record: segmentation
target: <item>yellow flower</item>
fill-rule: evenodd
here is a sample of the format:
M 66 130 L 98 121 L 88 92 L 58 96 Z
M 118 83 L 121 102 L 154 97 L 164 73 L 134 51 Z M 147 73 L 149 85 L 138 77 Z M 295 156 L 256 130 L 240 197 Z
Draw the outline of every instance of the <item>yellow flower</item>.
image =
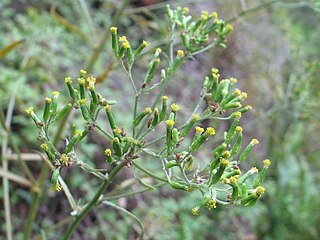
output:
M 27 114 L 31 116 L 34 112 L 33 107 L 30 107 L 25 110 Z
M 215 129 L 211 127 L 208 127 L 206 130 L 206 132 L 210 135 L 215 135 Z
M 168 127 L 173 127 L 175 123 L 173 120 L 166 120 L 165 122 Z
M 110 32 L 115 33 L 117 32 L 117 27 L 112 26 L 111 28 L 110 26 Z
M 204 131 L 204 129 L 202 127 L 196 126 L 195 129 L 198 134 L 202 134 Z
M 177 57 L 180 57 L 181 58 L 185 56 L 184 52 L 182 51 L 184 50 L 178 50 L 177 53 Z
M 191 214 L 195 216 L 199 214 L 200 207 L 199 206 L 195 206 L 197 207 L 192 208 L 191 213 L 193 213 Z
M 105 155 L 107 156 L 111 156 L 112 154 L 112 153 L 111 149 L 107 148 L 104 152 Z
M 263 161 L 264 167 L 269 167 L 271 165 L 271 161 L 268 159 L 266 159 Z
M 180 106 L 178 104 L 174 103 L 172 105 L 171 103 L 171 108 L 173 112 L 176 112 L 180 110 Z

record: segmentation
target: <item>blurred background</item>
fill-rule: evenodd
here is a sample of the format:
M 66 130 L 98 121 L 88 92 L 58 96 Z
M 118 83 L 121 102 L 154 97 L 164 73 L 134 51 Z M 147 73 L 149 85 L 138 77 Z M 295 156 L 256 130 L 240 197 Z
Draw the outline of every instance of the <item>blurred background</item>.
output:
M 165 52 L 168 36 L 165 7 L 168 2 L 173 6 L 190 7 L 191 14 L 199 15 L 202 10 L 218 12 L 220 18 L 230 21 L 234 29 L 228 37 L 226 49 L 213 49 L 198 55 L 174 76 L 173 83 L 166 93 L 185 109 L 197 99 L 204 78 L 212 67 L 219 68 L 224 78 L 237 77 L 240 88 L 248 93 L 248 103 L 254 107 L 241 121 L 248 138 L 257 137 L 261 142 L 251 156 L 250 164 L 256 164 L 267 157 L 273 161 L 264 185 L 268 191 L 254 207 L 219 207 L 213 211 L 205 211 L 195 218 L 189 211 L 199 200 L 196 194 L 176 192 L 166 186 L 160 187 L 158 191 L 151 191 L 127 198 L 120 198 L 114 201 L 135 214 L 141 219 L 148 239 L 320 239 L 319 161 L 320 147 L 319 141 L 320 131 L 319 113 L 320 91 L 320 44 L 320 0 L 223 0 L 171 1 L 149 0 L 134 1 L 122 0 L 77 0 L 73 1 L 35 0 L 0 0 L 0 111 L 2 122 L 0 140 L 2 147 L 0 173 L 2 183 L 0 187 L 0 239 L 6 239 L 5 215 L 10 218 L 14 239 L 23 239 L 28 223 L 32 225 L 31 239 L 41 239 L 41 233 L 45 232 L 49 239 L 60 239 L 70 220 L 70 208 L 63 192 L 54 193 L 49 191 L 49 174 L 42 169 L 44 164 L 38 154 L 37 129 L 23 110 L 32 105 L 36 111 L 42 109 L 45 97 L 55 89 L 67 94 L 63 77 L 70 76 L 76 77 L 80 69 L 86 69 L 88 73 L 98 78 L 98 91 L 117 101 L 121 124 L 125 126 L 132 120 L 122 113 L 132 109 L 132 92 L 124 74 L 115 62 L 111 49 L 109 26 L 118 26 L 120 36 L 125 34 L 135 47 L 144 39 L 151 41 L 151 47 L 161 47 Z M 129 218 L 118 211 L 107 207 L 96 209 L 83 221 L 73 239 L 135 239 L 138 231 L 136 224 Z M 63 176 L 75 197 L 83 203 L 93 195 L 98 181 L 74 167 Z M 92 134 L 79 150 L 82 158 L 98 167 L 103 167 L 105 159 L 103 155 L 104 141 L 99 135 Z M 140 189 L 133 181 L 132 172 L 128 169 L 113 182 L 110 196 L 118 194 L 129 185 L 132 191 Z M 136 63 L 135 73 L 136 82 L 144 76 L 146 63 L 151 58 L 149 51 Z M 30 176 L 43 183 L 43 191 L 34 188 L 27 180 Z M 149 169 L 154 169 L 156 165 L 151 161 L 146 163 Z M 30 173 L 25 172 L 25 164 L 30 168 Z M 10 207 L 10 213 L 4 210 L 5 205 Z M 32 209 L 35 215 L 29 216 Z

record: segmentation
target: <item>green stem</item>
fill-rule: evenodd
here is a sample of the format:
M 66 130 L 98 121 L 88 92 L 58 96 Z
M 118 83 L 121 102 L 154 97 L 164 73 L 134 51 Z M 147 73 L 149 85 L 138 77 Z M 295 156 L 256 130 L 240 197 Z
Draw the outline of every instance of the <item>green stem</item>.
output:
M 24 238 L 25 240 L 29 240 L 31 234 L 34 221 L 38 211 L 42 194 L 43 193 L 48 174 L 49 174 L 50 168 L 46 163 L 42 167 L 38 181 L 39 183 L 38 185 L 39 191 L 33 193 L 33 197 L 30 209 L 28 215 L 24 234 Z M 57 145 L 58 142 L 65 126 L 68 118 L 71 111 L 69 111 L 61 121 L 53 141 L 53 146 Z
M 98 201 L 100 197 L 109 185 L 111 182 L 111 181 L 118 173 L 124 166 L 124 165 L 125 164 L 121 163 L 113 169 L 109 175 L 109 176 L 100 187 L 97 192 L 91 200 L 80 213 L 80 214 L 76 216 L 70 227 L 68 229 L 64 237 L 63 236 L 63 240 L 69 240 L 77 226 L 89 212 L 96 204 Z
M 140 190 L 135 191 L 122 194 L 116 195 L 111 196 L 103 198 L 103 200 L 111 200 L 118 199 L 120 198 L 133 196 L 137 194 L 143 193 L 148 191 L 152 191 L 154 189 L 149 188 L 145 188 Z M 152 187 L 157 188 L 162 186 L 167 183 L 163 182 L 158 184 Z
M 140 90 L 135 96 L 134 109 L 133 120 L 136 118 L 138 106 L 140 94 Z M 135 132 L 136 128 L 134 125 L 132 131 L 132 135 L 133 139 L 135 136 Z
M 108 206 L 112 207 L 121 211 L 128 215 L 128 216 L 132 218 L 137 222 L 139 226 L 141 231 L 139 239 L 143 239 L 144 232 L 144 228 L 142 223 L 139 219 L 139 218 L 129 211 L 111 202 L 105 200 L 103 201 L 102 202 L 102 203 Z
M 150 176 L 160 181 L 164 182 L 168 182 L 168 180 L 159 176 L 148 170 L 144 168 L 138 164 L 136 162 L 132 161 L 132 164 L 140 170 Z

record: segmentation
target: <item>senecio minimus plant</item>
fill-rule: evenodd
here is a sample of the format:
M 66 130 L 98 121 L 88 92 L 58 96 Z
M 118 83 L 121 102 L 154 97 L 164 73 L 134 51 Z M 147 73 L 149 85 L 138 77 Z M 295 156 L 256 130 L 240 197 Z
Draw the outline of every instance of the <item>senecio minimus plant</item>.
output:
M 134 63 L 139 57 L 144 49 L 148 47 L 149 42 L 143 41 L 140 46 L 134 48 L 125 36 L 119 36 L 117 27 L 111 27 L 112 47 L 114 54 L 127 76 L 135 94 L 131 129 L 125 129 L 118 125 L 117 118 L 112 109 L 116 108 L 115 101 L 104 98 L 95 87 L 95 78 L 88 75 L 85 70 L 80 70 L 80 75 L 75 85 L 71 77 L 65 77 L 65 83 L 69 92 L 71 100 L 63 108 L 58 107 L 60 92 L 54 91 L 51 97 L 45 98 L 45 106 L 41 119 L 34 111 L 32 107 L 26 110 L 40 130 L 39 137 L 42 149 L 52 164 L 51 190 L 58 191 L 63 190 L 72 206 L 75 201 L 60 175 L 64 169 L 69 167 L 72 163 L 94 175 L 101 180 L 101 185 L 92 199 L 81 207 L 73 206 L 74 210 L 72 214 L 74 218 L 63 239 L 69 239 L 79 223 L 89 212 L 95 206 L 106 203 L 102 196 L 112 180 L 125 166 L 137 168 L 149 176 L 162 182 L 166 183 L 174 189 L 189 192 L 198 191 L 202 198 L 191 210 L 191 214 L 197 215 L 205 208 L 212 210 L 218 205 L 230 205 L 253 206 L 265 191 L 261 183 L 270 164 L 268 159 L 264 160 L 262 170 L 254 167 L 244 173 L 240 170 L 240 165 L 246 160 L 253 147 L 260 142 L 255 138 L 242 148 L 243 130 L 239 124 L 243 114 L 252 108 L 248 105 L 243 107 L 243 101 L 247 98 L 247 94 L 234 87 L 237 82 L 236 78 L 220 79 L 219 69 L 213 68 L 211 74 L 204 78 L 201 95 L 199 101 L 189 119 L 183 124 L 176 126 L 176 120 L 179 116 L 180 105 L 174 103 L 170 104 L 168 97 L 163 95 L 175 73 L 187 59 L 212 47 L 226 47 L 224 40 L 233 27 L 218 18 L 216 11 L 210 14 L 206 11 L 202 11 L 201 16 L 196 18 L 188 15 L 189 9 L 179 7 L 173 11 L 168 5 L 166 10 L 170 25 L 169 44 L 169 52 L 165 55 L 160 48 L 155 49 L 153 56 L 147 67 L 144 81 L 133 81 L 132 70 Z M 110 148 L 105 149 L 106 168 L 104 172 L 94 168 L 77 157 L 76 148 L 77 144 L 87 137 L 90 131 L 99 131 L 108 139 Z M 84 122 L 82 130 L 71 127 L 69 137 L 65 139 L 65 148 L 61 153 L 53 143 L 48 130 L 71 111 L 80 111 Z M 212 153 L 209 159 L 197 159 L 195 153 L 209 147 L 206 143 L 208 139 L 215 138 L 216 130 L 212 127 L 202 128 L 201 124 L 205 121 L 214 124 L 221 119 L 231 121 L 231 127 L 220 138 L 221 142 L 212 146 Z M 162 164 L 163 176 L 155 173 L 138 164 L 135 160 L 141 157 L 142 153 L 156 157 Z M 139 112 L 140 96 L 155 90 L 159 88 L 159 92 L 151 106 L 146 106 L 145 111 Z M 105 114 L 110 130 L 105 130 L 97 120 L 100 114 Z M 159 65 L 162 53 L 167 59 L 167 67 L 160 70 Z M 202 169 L 191 170 L 197 161 L 205 162 L 206 166 Z M 179 39 L 185 49 L 175 51 L 174 46 Z M 192 139 L 189 146 L 182 148 L 182 141 L 186 138 Z M 159 69 L 161 81 L 152 84 Z M 145 137 L 151 135 L 150 139 L 156 131 L 157 136 L 153 136 L 153 140 L 147 141 Z M 144 230 L 141 225 L 141 239 Z M 220 117 L 221 113 L 227 117 Z M 165 132 L 159 133 L 162 128 Z

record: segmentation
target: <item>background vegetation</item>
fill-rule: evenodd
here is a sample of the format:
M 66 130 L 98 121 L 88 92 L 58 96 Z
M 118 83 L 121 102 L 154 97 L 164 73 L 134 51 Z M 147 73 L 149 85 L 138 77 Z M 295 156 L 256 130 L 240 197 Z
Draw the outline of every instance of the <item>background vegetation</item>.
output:
M 176 193 L 165 187 L 130 197 L 115 200 L 119 205 L 133 212 L 142 219 L 148 239 L 318 239 L 320 235 L 320 214 L 316 213 L 320 209 L 319 188 L 320 165 L 318 159 L 320 151 L 318 140 L 320 129 L 319 118 L 320 84 L 319 80 L 320 60 L 319 36 L 320 0 L 265 1 L 227 0 L 199 1 L 169 1 L 172 5 L 188 6 L 193 14 L 199 14 L 201 10 L 217 11 L 222 18 L 230 20 L 235 29 L 228 37 L 228 49 L 214 49 L 196 56 L 188 67 L 175 76 L 176 84 L 167 91 L 168 95 L 178 100 L 184 109 L 198 96 L 193 89 L 200 84 L 211 67 L 218 67 L 225 77 L 235 76 L 249 95 L 248 101 L 254 108 L 245 119 L 244 130 L 259 138 L 260 144 L 252 161 L 270 157 L 272 163 L 266 183 L 267 192 L 254 208 L 219 208 L 196 217 L 190 215 L 190 210 L 194 205 L 193 196 Z M 98 77 L 99 91 L 117 100 L 123 112 L 130 110 L 130 94 L 122 94 L 131 88 L 124 79 L 123 73 L 115 66 L 110 47 L 109 27 L 116 24 L 127 37 L 136 40 L 135 46 L 144 39 L 149 40 L 153 47 L 166 45 L 167 27 L 164 15 L 166 2 L 154 0 L 134 1 L 97 0 L 93 1 L 13 0 L 1 0 L 0 6 L 0 113 L 2 122 L 0 140 L 2 146 L 0 176 L 4 179 L 0 189 L 0 222 L 5 223 L 5 215 L 11 218 L 11 225 L 1 224 L 0 239 L 6 239 L 6 227 L 11 227 L 15 239 L 23 239 L 28 224 L 32 224 L 32 239 L 39 238 L 44 231 L 49 239 L 59 239 L 69 219 L 64 219 L 71 211 L 62 192 L 54 193 L 49 191 L 48 175 L 43 168 L 43 163 L 37 152 L 39 148 L 35 133 L 37 129 L 24 113 L 24 109 L 29 106 L 42 107 L 44 97 L 54 88 L 65 92 L 64 76 L 76 76 L 81 68 Z M 118 211 L 107 207 L 101 207 L 84 220 L 73 239 L 134 239 L 137 231 L 132 220 Z M 84 201 L 92 196 L 94 180 L 78 171 L 64 177 L 71 186 L 74 195 Z M 103 143 L 98 135 L 93 135 L 81 148 L 82 157 L 99 167 L 104 164 Z M 133 176 L 129 169 L 114 181 L 112 195 L 116 195 L 124 188 L 132 183 Z M 32 178 L 43 183 L 43 190 L 32 188 Z M 143 69 L 147 60 L 142 57 L 139 68 Z M 4 211 L 4 204 L 10 204 L 10 213 Z M 123 125 L 131 121 L 124 116 L 121 120 Z M 138 185 L 131 185 L 132 191 L 140 189 Z M 35 216 L 30 215 L 31 209 L 35 209 Z M 31 172 L 25 172 L 26 164 Z M 144 73 L 136 72 L 137 78 Z

